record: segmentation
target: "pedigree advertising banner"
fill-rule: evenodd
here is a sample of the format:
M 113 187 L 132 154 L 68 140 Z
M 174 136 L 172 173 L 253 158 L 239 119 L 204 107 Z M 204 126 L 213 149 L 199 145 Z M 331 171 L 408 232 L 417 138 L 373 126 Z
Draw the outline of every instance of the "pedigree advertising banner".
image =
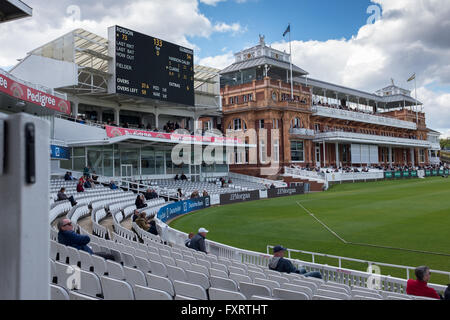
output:
M 219 137 L 197 136 L 181 134 L 174 133 L 170 133 L 154 132 L 142 130 L 135 129 L 123 128 L 111 126 L 107 126 L 105 127 L 108 138 L 111 138 L 128 135 L 131 136 L 136 136 L 162 139 L 169 140 L 172 142 L 197 142 L 220 143 L 242 143 L 240 139 L 235 138 Z
M 18 99 L 38 105 L 45 108 L 54 110 L 62 113 L 69 114 L 71 113 L 70 102 L 68 101 L 46 93 L 27 86 L 18 82 L 7 76 L 6 76 L 4 72 L 0 72 L 0 91 L 8 95 Z

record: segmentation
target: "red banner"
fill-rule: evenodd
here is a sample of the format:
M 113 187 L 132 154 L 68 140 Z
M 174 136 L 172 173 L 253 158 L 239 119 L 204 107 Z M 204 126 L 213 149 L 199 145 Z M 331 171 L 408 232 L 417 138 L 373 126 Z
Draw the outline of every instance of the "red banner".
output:
M 227 142 L 232 143 L 233 142 L 241 143 L 240 139 L 234 138 L 220 137 L 198 136 L 187 135 L 174 133 L 169 133 L 153 132 L 141 130 L 134 129 L 122 128 L 110 126 L 105 126 L 106 132 L 108 137 L 111 138 L 127 135 L 162 139 L 179 142 L 197 142 L 222 143 Z
M 45 108 L 50 109 L 67 114 L 71 114 L 70 102 L 66 100 L 62 99 L 46 93 L 27 86 L 20 83 L 8 77 L 2 72 L 0 72 L 0 92 L 2 92 L 18 99 L 38 105 Z

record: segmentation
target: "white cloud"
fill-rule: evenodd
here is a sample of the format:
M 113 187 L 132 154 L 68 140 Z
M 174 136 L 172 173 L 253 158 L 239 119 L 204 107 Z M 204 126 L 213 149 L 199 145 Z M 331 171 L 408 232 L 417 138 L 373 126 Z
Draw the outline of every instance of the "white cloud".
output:
M 292 41 L 293 60 L 295 64 L 309 72 L 311 77 L 338 84 L 372 92 L 389 84 L 390 78 L 394 78 L 397 84 L 411 90 L 411 83 L 407 84 L 406 80 L 413 72 L 417 72 L 418 99 L 424 103 L 428 126 L 432 128 L 450 128 L 450 93 L 445 93 L 428 90 L 425 86 L 431 83 L 442 85 L 450 85 L 450 31 L 450 2 L 446 0 L 423 0 L 419 1 L 401 0 L 371 0 L 381 6 L 383 14 L 382 19 L 375 23 L 361 27 L 356 35 L 349 39 L 336 39 L 325 41 Z M 275 48 L 288 51 L 290 46 L 285 41 L 271 45 Z
M 223 69 L 228 66 L 232 64 L 234 61 L 234 56 L 232 52 L 231 51 L 221 55 L 209 57 L 206 57 L 199 60 L 199 64 L 202 65 L 219 69 Z
M 26 19 L 2 24 L 2 31 L 0 35 L 0 43 L 2 43 L 2 53 L 0 57 L 0 66 L 8 66 L 16 63 L 16 59 L 24 57 L 28 52 L 77 28 L 82 28 L 107 38 L 107 28 L 114 25 L 119 25 L 191 48 L 198 49 L 189 41 L 187 37 L 201 37 L 208 38 L 214 33 L 222 33 L 226 32 L 235 33 L 243 30 L 239 23 L 221 23 L 214 25 L 199 9 L 199 0 L 135 0 L 126 2 L 115 0 L 102 0 L 95 2 L 84 0 L 77 1 L 81 20 L 73 19 L 78 17 L 66 9 L 74 3 L 67 0 L 60 1 L 54 0 L 44 1 L 28 0 L 27 2 L 33 9 L 33 17 Z
M 216 3 L 222 2 L 227 0 L 200 0 L 200 2 L 205 4 L 208 5 L 215 6 L 218 4 Z

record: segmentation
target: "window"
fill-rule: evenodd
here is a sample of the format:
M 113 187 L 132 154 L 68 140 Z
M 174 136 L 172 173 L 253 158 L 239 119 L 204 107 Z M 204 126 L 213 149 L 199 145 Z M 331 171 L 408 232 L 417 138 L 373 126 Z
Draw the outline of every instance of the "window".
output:
M 229 100 L 229 104 L 233 104 L 234 102 L 233 97 L 230 97 Z
M 291 141 L 291 161 L 294 162 L 304 162 L 304 142 L 302 141 Z
M 273 129 L 279 129 L 279 124 L 278 119 L 274 119 L 273 122 Z
M 316 133 L 320 132 L 320 124 L 315 123 L 317 124 L 314 125 L 315 131 Z
M 234 125 L 233 129 L 236 130 L 242 130 L 242 126 L 241 119 L 235 119 L 234 121 Z
M 262 119 L 263 120 L 259 120 L 259 129 L 264 129 L 264 120 Z
M 273 145 L 273 157 L 272 157 L 274 162 L 278 163 L 279 161 L 279 140 L 277 139 L 275 139 Z
M 295 118 L 293 121 L 293 128 L 302 128 L 302 123 L 300 119 L 299 118 Z
M 266 145 L 264 140 L 261 140 L 260 143 L 260 162 L 263 164 L 265 164 L 267 159 L 266 158 L 267 153 L 266 150 Z
M 424 149 L 420 149 L 419 152 L 419 157 L 420 157 L 419 159 L 420 163 L 424 163 L 425 161 L 425 151 Z

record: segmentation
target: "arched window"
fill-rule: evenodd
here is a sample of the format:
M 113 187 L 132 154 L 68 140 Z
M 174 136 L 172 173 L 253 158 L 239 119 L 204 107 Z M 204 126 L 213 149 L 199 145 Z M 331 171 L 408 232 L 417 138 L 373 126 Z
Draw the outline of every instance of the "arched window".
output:
M 296 129 L 303 128 L 303 126 L 302 122 L 300 118 L 295 118 L 294 120 L 293 118 L 292 124 L 292 128 Z
M 247 130 L 247 128 L 246 123 L 239 118 L 235 118 L 230 124 L 228 128 L 228 129 L 237 131 L 246 130 Z

